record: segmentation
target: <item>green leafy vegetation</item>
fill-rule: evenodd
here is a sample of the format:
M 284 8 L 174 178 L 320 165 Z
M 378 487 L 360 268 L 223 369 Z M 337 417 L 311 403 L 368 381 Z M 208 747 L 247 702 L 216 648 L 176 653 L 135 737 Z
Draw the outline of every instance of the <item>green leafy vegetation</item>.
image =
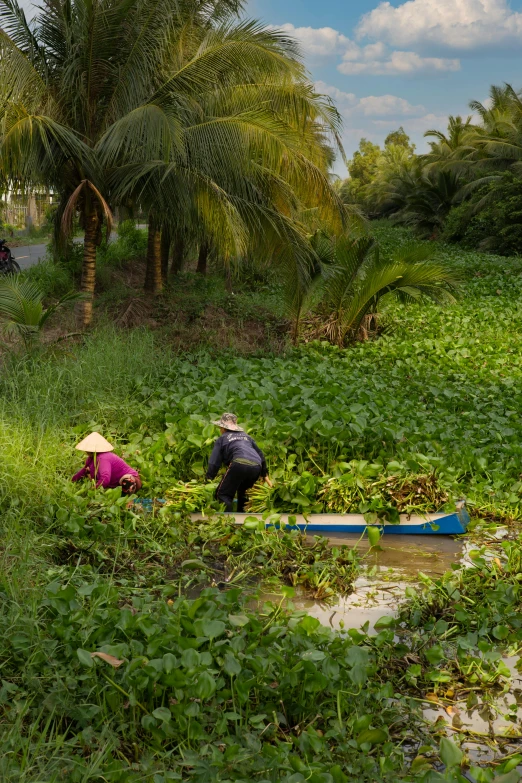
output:
M 400 773 L 404 756 L 394 739 L 406 735 L 411 716 L 402 705 L 389 703 L 394 690 L 379 681 L 378 648 L 367 646 L 363 634 L 339 636 L 307 616 L 281 614 L 273 609 L 252 613 L 235 590 L 205 589 L 198 599 L 170 598 L 173 588 L 163 588 L 161 596 L 135 595 L 127 599 L 107 583 L 75 579 L 50 582 L 36 605 L 32 629 L 18 614 L 15 604 L 5 618 L 3 632 L 9 628 L 9 666 L 3 671 L 3 709 L 15 723 L 32 722 L 35 727 L 23 754 L 3 753 L 1 765 L 5 778 L 35 773 L 76 781 L 95 778 L 98 769 L 109 781 L 150 780 L 231 780 L 303 778 L 322 780 L 324 775 L 345 783 L 353 773 L 368 781 L 389 779 L 388 775 Z M 61 750 L 46 757 L 38 748 L 54 744 L 59 733 Z M 135 751 L 147 748 L 145 756 Z
M 495 693 L 508 689 L 512 678 L 502 653 L 520 649 L 520 466 L 518 300 L 522 283 L 518 261 L 437 246 L 438 258 L 465 281 L 460 301 L 442 308 L 429 302 L 405 310 L 391 301 L 383 313 L 383 336 L 342 350 L 318 341 L 276 356 L 198 352 L 180 356 L 167 348 L 162 335 L 143 329 L 100 328 L 77 343 L 55 346 L 44 354 L 7 359 L 0 383 L 1 634 L 0 745 L 2 778 L 27 781 L 163 781 L 170 780 L 346 783 L 355 777 L 364 781 L 518 781 L 519 757 L 511 753 L 513 738 L 495 736 L 494 765 L 477 767 L 467 756 L 466 740 L 475 735 L 450 717 L 434 724 L 421 718 L 425 705 L 494 704 Z M 367 561 L 365 551 L 262 526 L 254 517 L 238 529 L 231 519 L 215 516 L 214 485 L 201 483 L 215 430 L 209 421 L 232 409 L 266 452 L 275 488 L 253 492 L 275 515 L 328 508 L 357 510 L 392 520 L 396 513 L 443 506 L 466 494 L 480 522 L 464 564 L 437 578 L 419 577 L 417 587 L 409 587 L 398 617 L 383 616 L 374 628 L 331 630 L 292 606 L 293 590 L 326 602 L 349 592 Z M 97 491 L 68 481 L 78 463 L 72 446 L 92 428 L 100 428 L 143 475 L 143 498 L 166 498 L 169 502 L 129 505 L 119 490 Z M 384 253 L 412 240 L 405 230 L 376 229 Z M 502 541 L 491 538 L 497 526 L 487 519 L 507 520 L 507 537 Z M 186 515 L 201 507 L 211 515 L 194 523 Z M 270 604 L 255 596 L 261 583 L 273 595 Z M 505 719 L 517 735 L 515 710 Z

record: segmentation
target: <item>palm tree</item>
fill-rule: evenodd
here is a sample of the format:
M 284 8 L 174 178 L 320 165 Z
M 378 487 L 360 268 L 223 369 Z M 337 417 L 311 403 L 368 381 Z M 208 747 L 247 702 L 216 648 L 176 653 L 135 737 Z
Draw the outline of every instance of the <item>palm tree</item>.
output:
M 424 134 L 424 138 L 432 138 L 435 140 L 429 142 L 430 152 L 423 159 L 429 164 L 443 164 L 461 157 L 466 148 L 467 143 L 474 128 L 471 115 L 464 120 L 461 116 L 452 116 L 450 115 L 448 119 L 448 126 L 447 133 L 433 129 L 427 130 Z
M 332 159 L 331 139 L 338 144 L 339 117 L 331 103 L 316 93 L 306 79 L 299 62 L 284 51 L 278 51 L 275 71 L 272 63 L 274 43 L 273 36 L 249 22 L 231 29 L 206 31 L 203 45 L 198 30 L 193 44 L 197 51 L 195 56 L 184 38 L 184 55 L 194 69 L 207 46 L 242 41 L 269 51 L 266 58 L 250 63 L 248 82 L 243 69 L 228 73 L 217 90 L 213 82 L 199 92 L 198 98 L 188 102 L 185 96 L 176 96 L 183 109 L 177 128 L 177 145 L 171 144 L 175 134 L 165 134 L 166 140 L 151 163 L 142 142 L 142 120 L 137 112 L 131 121 L 126 118 L 101 140 L 98 148 L 105 166 L 112 171 L 115 193 L 119 199 L 131 192 L 149 205 L 158 222 L 171 227 L 173 234 L 192 235 L 199 246 L 198 272 L 204 274 L 211 247 L 224 259 L 241 256 L 254 248 L 256 253 L 265 252 L 280 260 L 282 254 L 274 252 L 282 242 L 291 257 L 288 241 L 301 254 L 307 240 L 295 218 L 303 208 L 314 208 L 333 226 L 342 227 L 345 210 L 327 175 Z M 149 243 L 148 269 L 159 269 L 158 243 Z M 169 120 L 169 107 L 163 107 L 158 97 L 158 104 Z
M 314 310 L 317 317 L 312 318 L 312 336 L 323 338 L 341 347 L 361 333 L 367 320 L 378 312 L 379 304 L 384 297 L 393 296 L 403 303 L 430 299 L 441 304 L 453 302 L 458 282 L 457 276 L 442 264 L 433 260 L 434 249 L 426 244 L 413 244 L 401 246 L 390 259 L 380 254 L 378 243 L 371 237 L 328 239 L 323 236 L 314 245 L 321 269 L 320 290 Z
M 298 184 L 302 194 L 308 177 L 313 197 L 332 216 L 337 200 L 327 180 L 319 138 L 323 127 L 336 132 L 339 119 L 331 105 L 313 95 L 298 57 L 296 44 L 285 35 L 248 22 L 232 24 L 231 17 L 242 5 L 236 0 L 127 0 L 46 0 L 30 28 L 16 0 L 0 0 L 0 83 L 7 100 L 0 102 L 0 173 L 20 182 L 44 184 L 63 194 L 58 213 L 62 229 L 69 231 L 76 211 L 85 234 L 81 289 L 87 296 L 81 305 L 81 327 L 91 323 L 96 269 L 96 249 L 101 240 L 103 225 L 110 233 L 111 205 L 138 193 L 162 222 L 172 210 L 194 211 L 209 233 L 231 252 L 245 244 L 245 233 L 254 222 L 259 230 L 267 219 L 278 227 L 278 235 L 299 244 L 299 232 L 289 227 L 291 210 L 283 198 Z M 157 261 L 160 249 L 155 222 L 149 250 L 153 261 L 149 285 L 154 292 L 162 286 Z M 250 196 L 262 182 L 274 198 L 264 201 L 264 216 L 255 218 Z M 247 160 L 250 169 L 248 183 L 240 172 Z M 225 173 L 226 188 L 215 175 Z
M 424 169 L 415 182 L 413 187 L 406 192 L 403 207 L 395 213 L 393 221 L 414 227 L 418 233 L 430 238 L 436 238 L 440 231 L 451 208 L 461 199 L 463 182 L 460 174 L 456 171 L 436 168 L 436 169 Z
M 451 144 L 446 145 L 432 144 L 432 151 L 424 158 L 429 168 L 442 164 L 456 175 L 460 175 L 461 186 L 455 201 L 462 202 L 485 186 L 501 185 L 510 174 L 516 177 L 522 176 L 522 100 L 520 95 L 508 84 L 501 87 L 492 85 L 487 105 L 476 101 L 470 102 L 470 107 L 479 118 L 479 122 L 471 123 L 470 118 L 459 126 L 457 122 L 460 118 L 450 118 L 450 126 Z M 468 221 L 477 213 L 498 197 L 494 187 L 488 187 L 482 196 L 473 200 L 467 213 L 462 216 L 463 221 Z M 426 135 L 435 135 L 430 130 Z
M 421 174 L 421 165 L 418 157 L 404 146 L 392 145 L 383 152 L 377 162 L 374 175 L 370 183 L 365 186 L 363 193 L 369 211 L 380 216 L 388 216 L 395 213 L 404 206 L 407 193 L 412 189 L 413 184 Z
M 426 163 L 426 157 L 414 156 L 410 158 L 397 159 L 389 163 L 383 162 L 373 183 L 367 187 L 367 198 L 373 211 L 383 216 L 392 218 L 394 222 L 411 226 L 421 235 L 432 238 L 438 235 L 451 208 L 462 199 L 464 179 L 460 171 L 452 167 Z

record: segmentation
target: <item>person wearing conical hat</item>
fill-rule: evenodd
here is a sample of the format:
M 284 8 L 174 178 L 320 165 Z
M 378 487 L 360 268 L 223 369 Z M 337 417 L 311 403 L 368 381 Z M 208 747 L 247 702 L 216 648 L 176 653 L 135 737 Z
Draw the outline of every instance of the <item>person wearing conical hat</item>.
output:
M 130 495 L 142 488 L 139 473 L 113 452 L 114 448 L 103 436 L 96 432 L 92 432 L 77 445 L 76 450 L 87 452 L 87 459 L 83 468 L 72 477 L 73 482 L 88 478 L 96 482 L 96 487 L 113 488 L 121 486 L 123 495 Z
M 223 464 L 227 465 L 227 470 L 216 492 L 216 498 L 224 504 L 227 512 L 232 512 L 234 498 L 237 492 L 237 513 L 244 512 L 248 491 L 261 476 L 268 485 L 272 486 L 268 473 L 266 462 L 264 455 L 255 442 L 237 423 L 237 417 L 230 413 L 224 413 L 220 420 L 211 422 L 220 428 L 221 434 L 216 441 L 209 461 L 206 478 L 212 480 L 217 474 Z

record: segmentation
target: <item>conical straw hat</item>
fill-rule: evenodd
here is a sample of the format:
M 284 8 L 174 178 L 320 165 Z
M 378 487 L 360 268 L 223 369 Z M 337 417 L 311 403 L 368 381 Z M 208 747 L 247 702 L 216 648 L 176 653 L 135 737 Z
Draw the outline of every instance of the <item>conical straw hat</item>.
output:
M 237 424 L 237 415 L 230 413 L 224 413 L 219 421 L 212 421 L 211 423 L 217 426 L 226 430 L 238 432 L 244 432 L 244 429 Z
M 92 432 L 79 443 L 75 448 L 80 451 L 95 453 L 103 453 L 113 451 L 114 447 L 100 434 L 96 432 Z

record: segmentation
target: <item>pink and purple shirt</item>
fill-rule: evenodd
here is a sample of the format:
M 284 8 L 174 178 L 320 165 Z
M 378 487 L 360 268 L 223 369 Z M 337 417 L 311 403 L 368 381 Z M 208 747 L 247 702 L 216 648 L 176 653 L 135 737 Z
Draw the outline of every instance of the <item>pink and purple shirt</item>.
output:
M 110 488 L 114 488 L 118 487 L 122 477 L 128 475 L 139 477 L 138 472 L 127 464 L 125 461 L 112 452 L 101 453 L 96 455 L 96 470 L 93 456 L 88 457 L 84 467 L 71 478 L 73 482 L 78 481 L 85 477 L 96 478 L 96 487 Z

